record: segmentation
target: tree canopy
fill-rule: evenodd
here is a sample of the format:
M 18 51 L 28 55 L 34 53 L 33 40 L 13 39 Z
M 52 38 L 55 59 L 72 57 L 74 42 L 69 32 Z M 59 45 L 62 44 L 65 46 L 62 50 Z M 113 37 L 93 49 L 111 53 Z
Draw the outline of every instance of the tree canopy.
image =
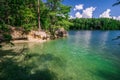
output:
M 28 30 L 31 30 L 33 28 L 37 28 L 38 20 L 38 7 L 40 7 L 40 18 L 41 16 L 40 20 L 42 28 L 43 29 L 47 29 L 54 26 L 60 26 L 64 27 L 63 24 L 66 24 L 65 28 L 67 25 L 66 23 L 70 24 L 68 23 L 70 22 L 66 22 L 62 24 L 61 24 L 64 20 L 68 21 L 67 18 L 68 20 L 70 10 L 70 6 L 67 6 L 62 4 L 62 0 L 48 0 L 45 2 L 41 1 L 43 0 L 39 0 L 38 1 L 37 3 L 37 0 L 3 0 L 1 1 L 0 2 L 0 20 L 4 22 L 5 24 L 17 27 L 22 27 Z M 40 1 L 40 6 L 38 6 L 38 3 Z

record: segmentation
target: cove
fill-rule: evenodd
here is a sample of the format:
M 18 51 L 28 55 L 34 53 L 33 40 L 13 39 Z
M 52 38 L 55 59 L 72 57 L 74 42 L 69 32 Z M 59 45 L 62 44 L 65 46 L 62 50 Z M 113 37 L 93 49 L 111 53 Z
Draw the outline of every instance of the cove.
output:
M 0 62 L 0 70 L 1 68 L 0 76 L 0 80 L 4 79 L 7 80 L 34 80 L 120 80 L 120 40 L 112 40 L 115 38 L 120 35 L 120 31 L 96 31 L 86 31 L 83 30 L 79 31 L 69 31 L 69 35 L 68 37 L 42 43 L 25 43 L 15 44 L 15 46 L 0 50 L 0 52 L 2 56 L 6 54 L 10 57 L 5 60 L 9 62 L 7 63 L 3 61 L 3 63 Z M 24 54 L 16 55 L 17 56 L 11 55 L 11 53 L 13 54 L 18 50 L 19 50 Z M 20 49 L 23 47 L 23 50 Z M 14 61 L 12 60 L 16 60 L 16 62 Z M 10 55 L 8 55 L 9 52 Z M 0 57 L 2 59 L 3 57 Z

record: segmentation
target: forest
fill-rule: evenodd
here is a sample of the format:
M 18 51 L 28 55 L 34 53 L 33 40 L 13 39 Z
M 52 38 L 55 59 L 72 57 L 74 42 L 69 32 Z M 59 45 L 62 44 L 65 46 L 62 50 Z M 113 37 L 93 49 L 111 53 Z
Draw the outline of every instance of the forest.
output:
M 69 20 L 74 24 L 71 26 L 70 25 L 70 29 L 73 30 L 120 30 L 120 21 L 118 20 L 116 20 L 108 18 L 75 18 L 77 19 L 73 19 Z
M 0 2 L 0 23 L 1 21 L 0 26 L 2 23 L 5 27 L 5 25 L 9 25 L 17 27 L 22 27 L 26 29 L 27 30 L 29 30 L 34 29 L 39 27 L 37 27 L 38 25 L 38 15 L 40 15 L 41 28 L 47 30 L 45 29 L 49 29 L 52 25 L 52 27 L 60 27 L 58 26 L 68 27 L 69 22 L 67 20 L 69 16 L 68 14 L 70 11 L 70 6 L 67 6 L 62 4 L 62 0 L 46 0 L 46 2 L 44 2 L 41 0 L 36 1 L 38 0 L 3 0 L 1 1 Z M 40 10 L 38 14 L 38 6 Z M 39 2 L 40 4 L 37 3 Z

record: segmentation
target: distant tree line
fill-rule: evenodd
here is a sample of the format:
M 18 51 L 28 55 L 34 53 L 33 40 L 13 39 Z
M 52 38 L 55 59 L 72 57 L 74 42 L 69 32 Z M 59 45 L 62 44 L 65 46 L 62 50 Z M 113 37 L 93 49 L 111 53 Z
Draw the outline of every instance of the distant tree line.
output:
M 74 24 L 71 26 L 70 25 L 70 29 L 73 30 L 120 30 L 120 21 L 119 20 L 115 20 L 110 18 L 75 18 L 77 19 L 73 19 L 69 20 Z

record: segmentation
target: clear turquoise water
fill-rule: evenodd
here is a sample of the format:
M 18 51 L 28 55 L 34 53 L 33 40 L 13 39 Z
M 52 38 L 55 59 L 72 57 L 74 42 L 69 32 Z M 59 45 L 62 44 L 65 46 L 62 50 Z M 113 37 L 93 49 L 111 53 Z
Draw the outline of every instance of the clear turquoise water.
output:
M 42 75 L 42 79 L 39 75 L 37 78 L 32 80 L 120 80 L 120 40 L 113 40 L 111 39 L 115 38 L 120 35 L 120 31 L 70 31 L 68 36 L 69 37 L 56 40 L 50 41 L 43 43 L 31 43 L 15 44 L 16 48 L 17 47 L 25 45 L 27 48 L 28 49 L 25 53 L 30 57 L 26 62 L 25 64 L 30 64 L 31 68 L 30 70 L 30 74 L 34 74 L 38 75 L 37 73 L 38 71 L 42 71 L 45 73 L 41 74 L 40 72 L 40 75 Z M 20 58 L 19 55 L 18 58 Z

